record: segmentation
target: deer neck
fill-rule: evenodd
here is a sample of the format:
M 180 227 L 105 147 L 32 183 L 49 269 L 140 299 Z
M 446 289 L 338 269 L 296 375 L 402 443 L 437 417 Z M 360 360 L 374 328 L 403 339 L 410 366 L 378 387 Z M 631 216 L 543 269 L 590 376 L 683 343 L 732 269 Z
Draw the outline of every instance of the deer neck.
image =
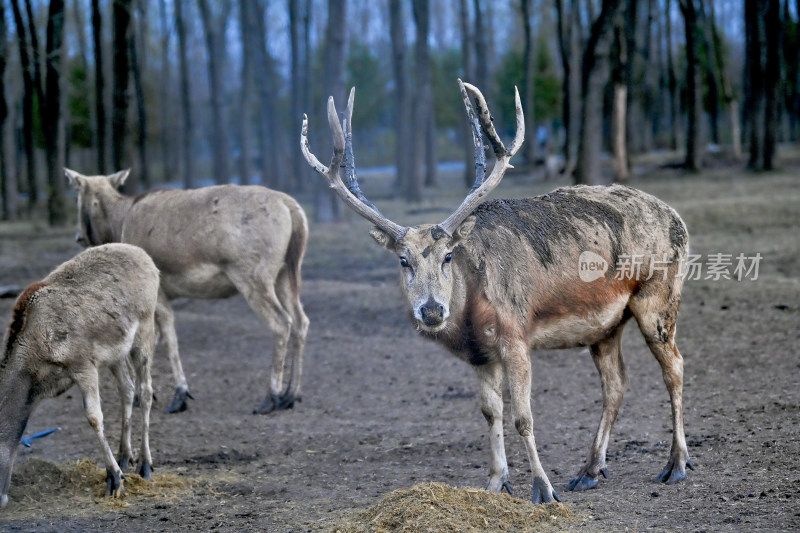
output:
M 111 242 L 123 242 L 123 232 L 128 212 L 133 204 L 133 197 L 125 196 L 115 191 L 113 195 L 106 200 L 107 212 L 107 220 L 111 236 Z

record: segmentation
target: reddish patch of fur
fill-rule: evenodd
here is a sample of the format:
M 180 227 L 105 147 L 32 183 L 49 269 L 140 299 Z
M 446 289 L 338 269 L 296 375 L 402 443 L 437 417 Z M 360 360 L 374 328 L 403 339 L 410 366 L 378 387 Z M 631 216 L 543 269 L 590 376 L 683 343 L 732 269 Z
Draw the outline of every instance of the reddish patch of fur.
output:
M 25 289 L 18 297 L 12 312 L 12 320 L 8 330 L 8 334 L 6 347 L 6 351 L 9 351 L 24 328 L 29 304 L 35 293 L 40 289 L 46 285 L 43 281 L 39 281 L 32 284 Z
M 619 299 L 620 295 L 630 296 L 639 289 L 640 282 L 626 279 L 620 280 L 613 279 L 609 284 L 604 280 L 593 283 L 587 283 L 579 282 L 571 286 L 566 290 L 550 290 L 552 297 L 545 301 L 532 301 L 530 305 L 531 311 L 527 326 L 531 330 L 535 329 L 537 325 L 543 321 L 571 316 L 588 312 L 600 311 Z

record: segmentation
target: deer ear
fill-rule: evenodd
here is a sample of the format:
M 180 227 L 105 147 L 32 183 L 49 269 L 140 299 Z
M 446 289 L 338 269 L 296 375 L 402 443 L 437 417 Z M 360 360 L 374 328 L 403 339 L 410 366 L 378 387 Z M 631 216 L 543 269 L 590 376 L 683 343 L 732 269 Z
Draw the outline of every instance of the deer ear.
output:
M 120 187 L 124 184 L 128 177 L 130 172 L 130 168 L 118 172 L 107 177 L 115 189 Z
M 468 238 L 472 231 L 476 223 L 476 217 L 471 215 L 464 220 L 459 226 L 454 233 L 453 238 L 453 243 L 455 244 L 460 242 Z
M 396 242 L 392 237 L 382 230 L 374 226 L 370 231 L 371 237 L 381 246 L 393 252 Z
M 76 190 L 80 190 L 84 184 L 84 176 L 72 170 L 65 167 L 64 169 L 65 175 L 71 188 Z

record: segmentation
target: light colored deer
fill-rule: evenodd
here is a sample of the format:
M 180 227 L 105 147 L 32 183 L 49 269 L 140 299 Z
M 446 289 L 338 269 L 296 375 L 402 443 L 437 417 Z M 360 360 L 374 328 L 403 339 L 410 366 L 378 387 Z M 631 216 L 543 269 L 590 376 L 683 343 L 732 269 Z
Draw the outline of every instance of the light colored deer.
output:
M 354 90 L 340 125 L 332 97 L 328 102 L 328 121 L 333 132 L 334 152 L 330 167 L 323 166 L 307 147 L 307 118 L 302 122 L 301 147 L 309 164 L 325 177 L 344 202 L 374 225 L 372 238 L 399 257 L 401 287 L 407 302 L 409 316 L 420 334 L 439 343 L 473 366 L 479 377 L 481 410 L 489 425 L 492 455 L 487 490 L 510 490 L 503 438 L 503 381 L 508 385 L 514 424 L 525 444 L 532 472 L 532 501 L 536 503 L 560 500 L 539 461 L 534 438 L 530 399 L 532 374 L 529 350 L 589 346 L 602 383 L 603 413 L 588 459 L 566 490 L 583 490 L 597 486 L 600 475 L 606 476 L 606 450 L 627 382 L 620 346 L 624 324 L 633 316 L 660 366 L 672 403 L 673 439 L 669 461 L 657 479 L 671 484 L 684 478 L 686 466 L 692 468 L 685 441 L 682 399 L 682 359 L 674 340 L 682 283 L 678 268 L 688 251 L 688 236 L 684 223 L 673 209 L 649 194 L 624 186 L 564 187 L 537 198 L 485 201 L 488 194 L 498 185 L 524 138 L 524 123 L 520 100 L 516 93 L 517 136 L 507 150 L 496 132 L 484 98 L 476 87 L 459 82 L 476 144 L 476 184 L 458 209 L 441 224 L 403 227 L 387 219 L 363 196 L 356 178 L 352 150 L 351 122 Z M 580 256 L 588 251 L 610 267 L 601 276 L 583 282 L 579 269 Z M 640 257 L 636 276 L 617 276 L 614 268 L 626 257 Z M 497 158 L 491 173 L 486 177 L 482 129 Z M 344 159 L 345 181 L 338 174 Z
M 301 206 L 288 195 L 259 186 L 226 185 L 187 190 L 168 189 L 151 191 L 135 197 L 124 196 L 116 190 L 128 178 L 128 169 L 109 176 L 85 176 L 65 168 L 70 185 L 78 191 L 79 231 L 76 240 L 84 246 L 93 246 L 110 242 L 124 242 L 139 246 L 149 253 L 161 271 L 161 288 L 156 320 L 165 342 L 176 385 L 176 392 L 167 412 L 180 412 L 187 408 L 187 399 L 192 397 L 181 365 L 171 300 L 178 297 L 205 299 L 225 298 L 240 293 L 273 333 L 273 350 L 272 370 L 266 397 L 254 413 L 262 413 L 291 408 L 300 397 L 303 352 L 309 323 L 300 301 L 300 271 L 308 234 L 308 224 Z M 287 387 L 283 389 L 283 375 L 288 351 L 291 373 Z
M 149 417 L 152 400 L 151 368 L 155 339 L 154 315 L 158 297 L 159 273 L 151 258 L 140 248 L 124 244 L 111 244 L 87 250 L 61 265 L 43 280 L 31 285 L 20 294 L 14 307 L 12 321 L 5 336 L 0 364 L 0 505 L 6 506 L 13 465 L 20 440 L 30 416 L 40 400 L 58 396 L 75 384 L 81 392 L 86 415 L 100 442 L 107 472 L 107 495 L 119 496 L 123 489 L 124 469 L 133 459 L 130 420 L 134 398 L 134 386 L 128 368 L 134 369 L 142 412 L 142 429 L 138 473 L 147 480 L 151 478 L 152 461 L 149 445 Z M 117 382 L 122 404 L 122 431 L 118 463 L 115 459 L 104 433 L 99 386 L 99 370 L 108 366 Z

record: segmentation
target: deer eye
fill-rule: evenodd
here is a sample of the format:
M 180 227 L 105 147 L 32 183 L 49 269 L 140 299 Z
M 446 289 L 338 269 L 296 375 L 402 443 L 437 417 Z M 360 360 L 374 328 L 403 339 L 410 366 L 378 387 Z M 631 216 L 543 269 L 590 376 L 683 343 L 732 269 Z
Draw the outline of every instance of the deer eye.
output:
M 410 265 L 405 257 L 400 257 L 400 263 L 401 267 L 405 268 L 409 268 L 410 266 Z
M 444 263 L 450 263 L 452 259 L 452 255 L 451 253 L 447 253 L 444 259 Z

